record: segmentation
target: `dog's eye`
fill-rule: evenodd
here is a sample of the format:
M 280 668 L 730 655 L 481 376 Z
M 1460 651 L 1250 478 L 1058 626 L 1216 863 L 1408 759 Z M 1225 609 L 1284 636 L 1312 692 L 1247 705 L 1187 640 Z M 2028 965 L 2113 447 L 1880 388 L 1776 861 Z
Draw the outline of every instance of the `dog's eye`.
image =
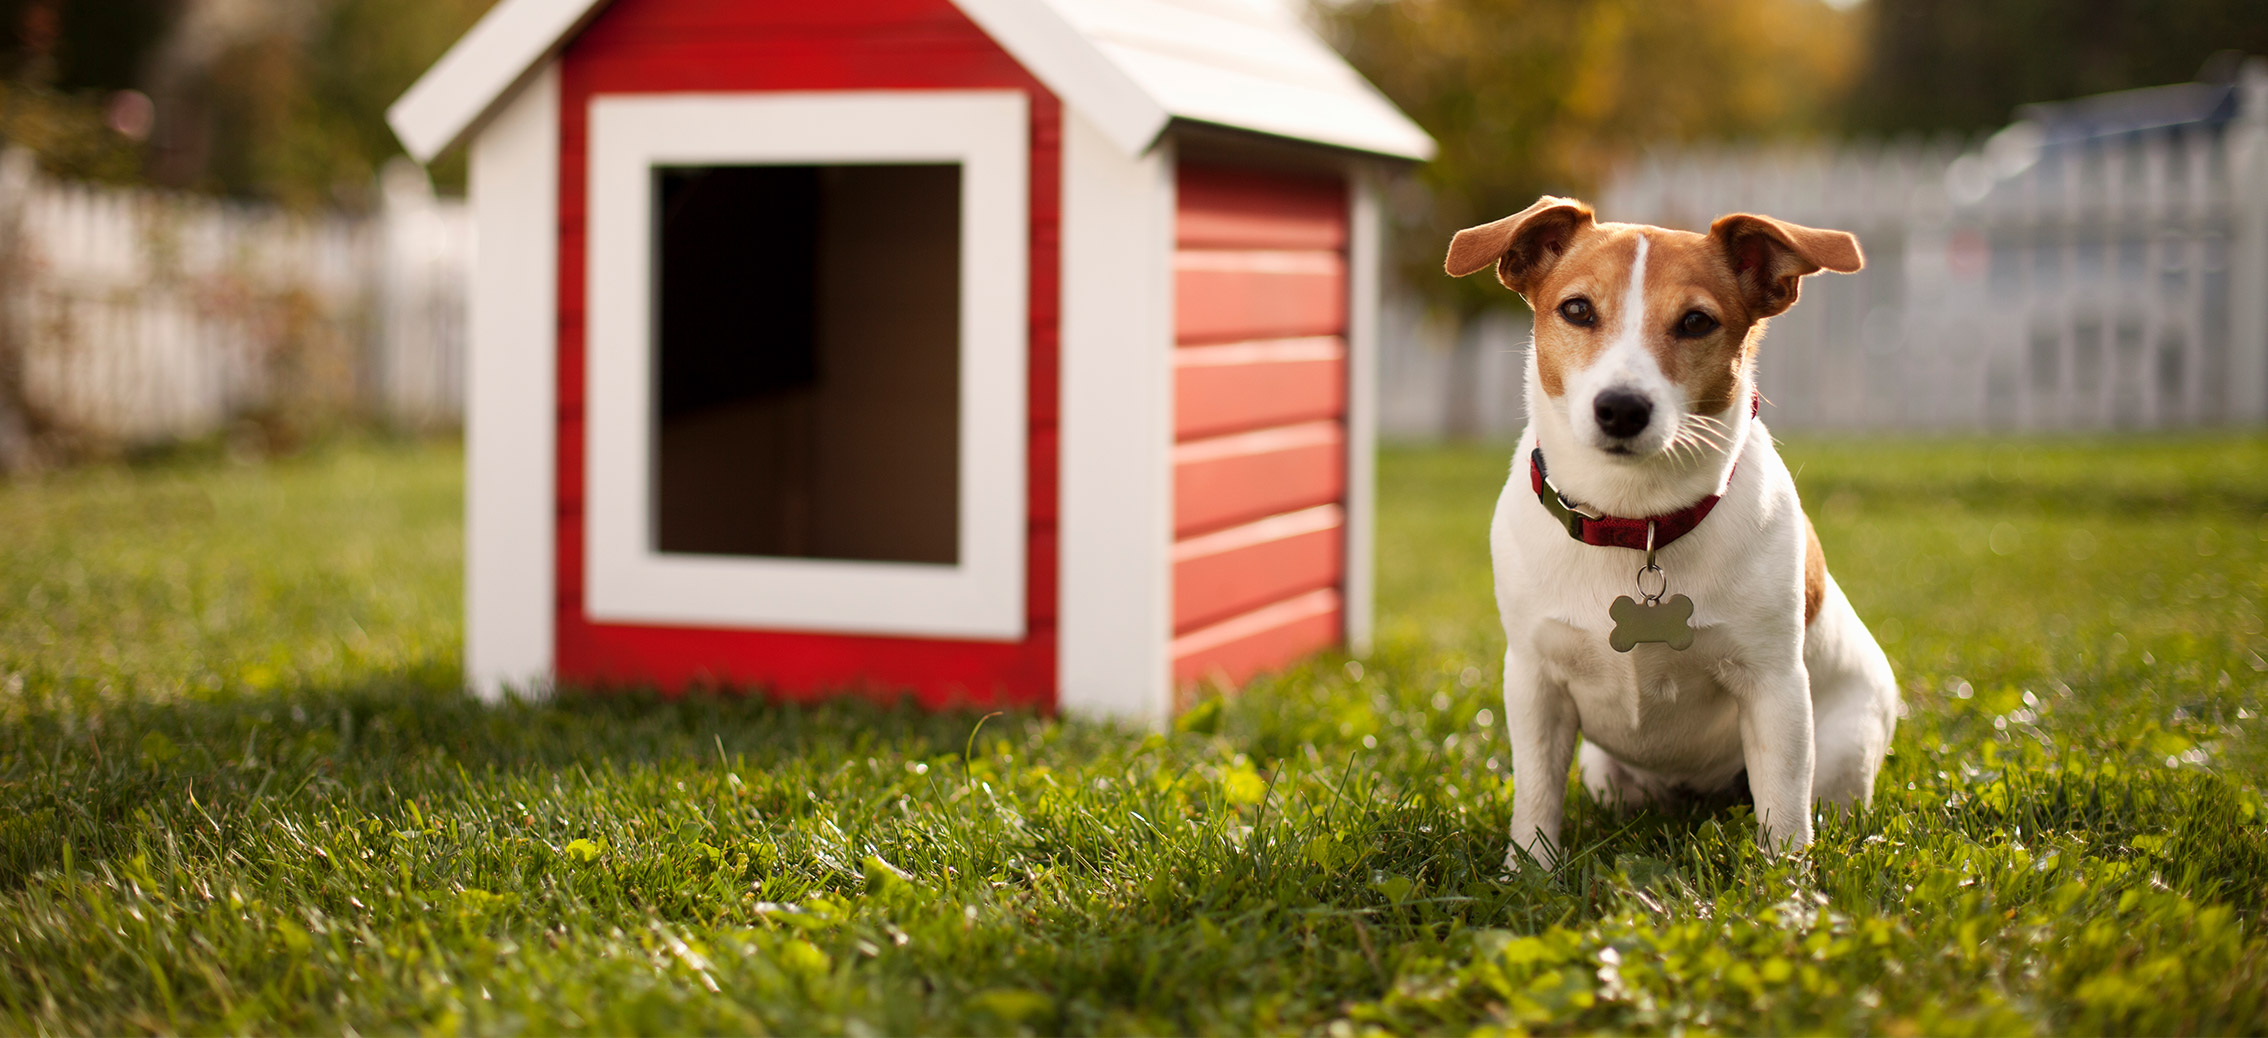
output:
M 1697 338 L 1708 335 L 1719 327 L 1719 322 L 1705 313 L 1698 310 L 1692 310 L 1684 314 L 1677 327 L 1678 334 L 1685 338 Z
M 1595 321 L 1595 314 L 1589 300 L 1576 296 L 1561 303 L 1558 308 L 1559 314 L 1570 323 L 1579 326 L 1591 326 Z

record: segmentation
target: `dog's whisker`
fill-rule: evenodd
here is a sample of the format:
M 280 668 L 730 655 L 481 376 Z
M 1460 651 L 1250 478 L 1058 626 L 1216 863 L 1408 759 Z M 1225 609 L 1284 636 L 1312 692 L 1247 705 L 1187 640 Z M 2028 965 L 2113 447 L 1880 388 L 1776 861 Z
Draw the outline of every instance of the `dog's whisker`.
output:
M 1681 442 L 1693 445 L 1697 449 L 1705 447 L 1712 450 L 1723 450 L 1726 441 L 1712 433 L 1695 428 L 1681 428 L 1673 438 L 1673 442 Z
M 1689 435 L 1705 440 L 1715 446 L 1722 447 L 1730 431 L 1713 419 L 1699 415 L 1688 415 L 1681 421 L 1679 432 L 1681 436 Z
M 1673 460 L 1687 467 L 1702 461 L 1702 449 L 1692 438 L 1680 433 L 1669 442 Z

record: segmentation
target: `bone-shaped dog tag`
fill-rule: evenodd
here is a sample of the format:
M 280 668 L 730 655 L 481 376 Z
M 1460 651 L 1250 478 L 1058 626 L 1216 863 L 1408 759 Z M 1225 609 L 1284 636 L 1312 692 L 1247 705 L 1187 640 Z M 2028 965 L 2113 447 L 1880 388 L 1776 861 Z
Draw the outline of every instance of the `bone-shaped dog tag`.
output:
M 1663 601 L 1640 603 L 1627 596 L 1618 597 L 1609 610 L 1615 625 L 1609 636 L 1610 646 L 1619 652 L 1630 652 L 1638 643 L 1662 643 L 1674 650 L 1688 649 L 1694 639 L 1694 631 L 1690 623 L 1694 608 L 1691 599 L 1679 593 Z

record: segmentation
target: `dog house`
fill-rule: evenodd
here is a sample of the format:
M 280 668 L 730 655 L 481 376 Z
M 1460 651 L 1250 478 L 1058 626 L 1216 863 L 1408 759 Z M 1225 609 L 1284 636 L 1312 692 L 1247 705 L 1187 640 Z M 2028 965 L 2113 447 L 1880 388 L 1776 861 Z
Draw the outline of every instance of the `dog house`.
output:
M 477 235 L 467 400 L 467 674 L 478 689 L 534 682 L 763 685 L 792 696 L 863 685 L 913 689 L 924 701 L 1032 704 L 1157 722 L 1193 682 L 1244 677 L 1341 641 L 1362 645 L 1369 625 L 1373 341 L 1379 277 L 1378 182 L 1393 166 L 1426 157 L 1432 142 L 1273 0 L 503 0 L 389 112 L 398 137 L 422 161 L 466 141 Z

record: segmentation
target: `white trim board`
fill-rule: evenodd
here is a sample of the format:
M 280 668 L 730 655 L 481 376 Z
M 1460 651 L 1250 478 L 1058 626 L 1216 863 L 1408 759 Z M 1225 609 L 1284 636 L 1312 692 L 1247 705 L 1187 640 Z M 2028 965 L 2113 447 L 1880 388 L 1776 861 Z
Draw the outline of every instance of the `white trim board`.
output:
M 1349 211 L 1347 343 L 1348 389 L 1346 420 L 1347 476 L 1343 590 L 1344 634 L 1350 654 L 1367 656 L 1372 647 L 1375 617 L 1376 552 L 1375 545 L 1380 312 L 1382 300 L 1383 229 L 1380 176 L 1375 163 L 1353 163 L 1348 170 Z
M 586 611 L 596 621 L 1008 640 L 1025 634 L 1028 281 L 1028 101 L 1021 91 L 601 95 L 590 107 L 587 377 Z M 959 563 L 948 565 L 668 554 L 656 551 L 653 527 L 652 170 L 659 165 L 956 163 L 962 166 L 959 424 Z
M 1126 154 L 1080 113 L 1068 112 L 1063 124 L 1062 308 L 1061 349 L 1058 704 L 1069 715 L 1112 718 L 1162 729 L 1171 719 L 1171 580 L 1172 515 L 1174 162 L 1171 141 L 1144 154 Z
M 466 453 L 465 666 L 467 684 L 485 699 L 498 700 L 507 689 L 537 693 L 551 676 L 554 659 L 556 392 L 558 71 L 549 63 L 496 117 L 470 151 L 470 203 L 480 244 L 472 274 L 467 381 Z

